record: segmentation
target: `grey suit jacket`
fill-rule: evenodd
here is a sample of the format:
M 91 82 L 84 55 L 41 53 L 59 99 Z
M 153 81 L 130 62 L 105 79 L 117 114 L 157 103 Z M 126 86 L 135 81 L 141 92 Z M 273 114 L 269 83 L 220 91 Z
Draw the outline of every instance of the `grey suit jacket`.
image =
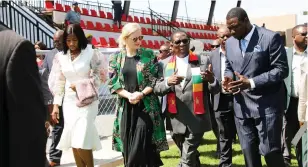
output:
M 235 70 L 236 71 L 248 78 L 251 78 L 255 84 L 255 88 L 250 90 L 245 90 L 234 96 L 234 106 L 235 116 L 240 118 L 263 117 L 267 114 L 282 114 L 285 109 L 286 101 L 286 93 L 285 86 L 282 80 L 288 76 L 289 70 L 286 52 L 280 38 L 279 34 L 263 28 L 256 26 L 246 50 L 245 56 L 243 58 L 240 48 L 240 41 L 232 37 L 227 40 L 226 45 L 226 57 L 227 55 L 225 75 L 233 78 Z
M 41 84 L 37 67 L 35 50 L 33 44 L 17 34 L 13 31 L 7 29 L 0 25 L 0 107 L 0 167 L 18 167 L 22 166 L 41 167 L 45 167 L 46 155 L 46 138 L 47 138 L 45 126 L 46 116 L 46 111 L 47 109 L 44 104 L 41 89 L 39 89 Z
M 49 89 L 48 82 L 49 73 L 46 68 L 40 68 L 39 66 L 39 71 L 41 82 L 42 91 L 44 99 L 44 104 L 47 105 L 52 104 L 53 102 L 53 96 Z
M 48 74 L 49 74 L 52 68 L 53 62 L 55 56 L 59 51 L 55 48 L 51 50 L 50 49 L 50 53 L 49 51 L 45 56 L 45 58 L 43 64 L 43 68 L 44 68 L 46 69 Z
M 293 55 L 293 47 L 289 48 L 288 48 L 287 52 L 287 56 L 289 69 L 289 73 L 288 77 L 284 79 L 284 81 L 287 91 L 287 97 L 286 95 L 287 100 L 286 105 L 286 110 L 284 111 L 287 111 L 289 105 L 291 94 L 291 89 L 292 91 L 291 85 L 292 71 Z
M 224 76 L 221 76 L 221 58 L 220 54 L 219 49 L 216 49 L 210 53 L 210 60 L 213 68 L 213 72 L 216 78 L 219 82 L 220 87 L 221 87 L 221 83 L 222 79 Z M 220 93 L 215 94 L 212 100 L 213 110 L 216 111 L 217 111 L 219 105 L 220 99 L 221 88 L 219 92 Z
M 190 132 L 195 133 L 203 133 L 211 130 L 211 126 L 210 111 L 208 100 L 210 96 L 210 91 L 213 93 L 217 93 L 219 90 L 219 84 L 217 80 L 212 84 L 205 82 L 203 86 L 205 91 L 204 92 L 204 102 L 206 113 L 202 115 L 194 115 L 193 105 L 192 86 L 193 85 L 192 80 L 191 67 L 200 67 L 200 64 L 194 64 L 190 63 L 188 67 L 187 72 L 186 81 L 183 90 L 180 85 L 173 86 L 169 89 L 166 85 L 166 80 L 163 78 L 160 79 L 154 88 L 154 93 L 160 96 L 166 95 L 168 92 L 173 91 L 176 93 L 176 105 L 178 113 L 174 115 L 167 112 L 167 115 L 170 119 L 173 133 L 180 134 L 185 134 L 187 127 Z M 159 64 L 163 70 L 163 74 L 158 75 L 163 77 L 168 63 L 171 58 L 171 56 L 163 61 Z

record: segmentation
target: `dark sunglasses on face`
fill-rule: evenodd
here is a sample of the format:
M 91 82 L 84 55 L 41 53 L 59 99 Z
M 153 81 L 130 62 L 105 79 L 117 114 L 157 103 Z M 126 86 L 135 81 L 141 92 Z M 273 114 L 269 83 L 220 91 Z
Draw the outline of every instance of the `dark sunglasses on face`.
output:
M 185 46 L 186 45 L 189 43 L 189 39 L 184 39 L 180 40 L 177 40 L 173 42 L 175 45 L 180 45 L 182 42 Z
M 143 40 L 143 36 L 138 36 L 140 37 L 130 38 L 135 42 L 137 42 L 138 38 L 140 41 Z
M 225 36 L 219 36 L 219 38 L 224 39 L 225 39 L 225 37 L 229 38 L 231 36 L 227 35 L 223 35 Z
M 211 45 L 211 48 L 217 48 L 221 45 Z
M 297 34 L 305 37 L 307 36 L 307 32 L 305 33 L 301 33 Z
M 170 51 L 168 50 L 170 49 L 166 50 L 159 50 L 159 53 L 166 52 Z

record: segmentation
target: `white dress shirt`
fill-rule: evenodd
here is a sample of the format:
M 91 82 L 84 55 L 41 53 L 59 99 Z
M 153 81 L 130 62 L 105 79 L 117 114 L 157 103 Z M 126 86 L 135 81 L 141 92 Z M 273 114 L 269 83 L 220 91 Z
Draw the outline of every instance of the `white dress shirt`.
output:
M 252 27 L 251 31 L 247 34 L 245 38 L 240 40 L 241 44 L 242 55 L 244 58 L 246 50 L 253 34 L 254 30 L 255 30 L 255 26 L 253 24 Z M 251 89 L 254 89 L 255 88 L 255 84 L 253 80 L 254 79 L 249 79 L 250 83 Z M 246 46 L 244 48 L 242 45 L 242 44 Z
M 176 57 L 176 69 L 178 70 L 177 73 L 178 76 L 182 76 L 186 78 L 188 65 L 189 63 L 189 56 L 183 57 L 185 58 L 181 58 L 177 56 Z M 183 79 L 183 80 L 180 84 L 182 88 L 184 87 L 185 81 L 187 79 Z M 164 79 L 166 79 L 166 86 L 169 87 L 167 83 L 168 77 Z
M 224 76 L 225 74 L 224 75 L 225 71 L 225 67 L 226 69 L 225 64 L 226 58 L 224 53 L 222 51 L 221 46 L 219 49 L 221 64 L 221 76 L 222 80 L 224 80 Z
M 299 84 L 301 77 L 300 79 L 301 73 L 301 68 L 300 70 L 301 63 L 302 63 L 308 59 L 307 56 L 307 49 L 302 53 L 301 54 L 297 53 L 295 49 L 293 47 L 293 56 L 292 65 L 291 88 L 291 96 L 297 98 L 299 94 L 298 89 L 299 91 Z

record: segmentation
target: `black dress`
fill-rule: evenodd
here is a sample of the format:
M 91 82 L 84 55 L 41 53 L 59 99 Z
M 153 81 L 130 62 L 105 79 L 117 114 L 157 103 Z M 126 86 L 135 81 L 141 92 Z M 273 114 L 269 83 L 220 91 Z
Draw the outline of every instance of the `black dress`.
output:
M 125 167 L 157 167 L 163 165 L 159 155 L 156 151 L 155 147 L 152 143 L 153 124 L 148 114 L 143 111 L 145 107 L 142 101 L 134 105 L 129 103 L 129 99 L 125 99 L 124 110 L 121 121 L 120 127 L 121 135 L 121 139 L 123 143 L 123 154 Z M 139 91 L 138 87 L 136 65 L 137 62 L 136 57 L 126 57 L 125 63 L 123 69 L 124 82 L 125 86 L 125 90 L 132 93 L 136 91 Z

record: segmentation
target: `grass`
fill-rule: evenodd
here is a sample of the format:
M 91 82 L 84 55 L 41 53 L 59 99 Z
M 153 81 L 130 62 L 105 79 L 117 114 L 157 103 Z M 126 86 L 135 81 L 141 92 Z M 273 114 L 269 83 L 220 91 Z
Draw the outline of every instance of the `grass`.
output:
M 219 159 L 217 158 L 216 157 L 216 139 L 213 133 L 209 132 L 204 135 L 203 140 L 201 144 L 198 149 L 200 153 L 201 154 L 200 159 L 202 166 L 203 167 L 217 167 L 219 163 Z M 178 149 L 176 145 L 172 145 L 169 149 L 168 151 L 165 151 L 161 153 L 161 157 L 164 164 L 164 167 L 176 167 L 178 164 L 180 159 Z M 244 157 L 243 156 L 241 148 L 239 142 L 235 143 L 237 144 L 233 144 L 233 150 L 232 167 L 245 167 Z M 295 154 L 293 149 L 292 154 L 294 158 L 292 158 L 292 166 L 290 167 L 298 167 L 297 162 L 295 158 Z M 266 164 L 263 157 L 262 160 L 263 167 L 266 167 Z

